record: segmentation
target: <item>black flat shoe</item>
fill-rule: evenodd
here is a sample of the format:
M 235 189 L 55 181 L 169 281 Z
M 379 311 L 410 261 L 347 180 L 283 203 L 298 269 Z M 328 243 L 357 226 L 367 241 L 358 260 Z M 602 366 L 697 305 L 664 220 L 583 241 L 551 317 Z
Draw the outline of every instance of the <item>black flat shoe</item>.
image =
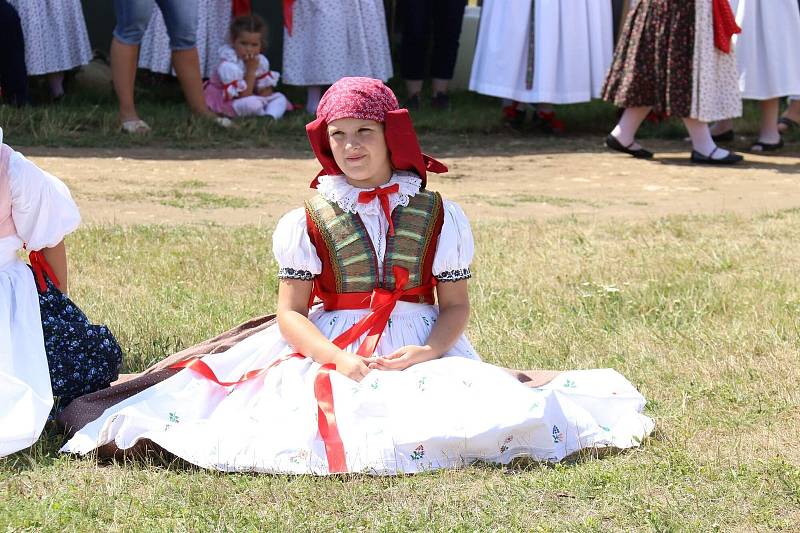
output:
M 723 142 L 730 142 L 735 140 L 735 134 L 733 129 L 731 129 L 726 131 L 712 136 L 712 140 L 716 143 Z
M 634 150 L 630 148 L 635 142 L 635 141 L 627 146 L 625 146 L 615 137 L 611 134 L 608 134 L 605 141 L 607 147 L 613 150 L 630 155 L 638 159 L 653 159 L 653 153 L 642 148 Z
M 692 150 L 690 161 L 696 164 L 721 165 L 732 165 L 741 162 L 744 158 L 740 155 L 730 151 L 726 157 L 719 159 L 714 159 L 713 156 L 715 152 L 720 148 L 716 146 L 708 156 L 702 154 L 696 150 Z
M 778 143 L 765 143 L 761 141 L 755 142 L 750 148 L 750 152 L 758 153 L 767 152 L 773 152 L 779 150 L 784 147 L 784 142 L 781 138 Z

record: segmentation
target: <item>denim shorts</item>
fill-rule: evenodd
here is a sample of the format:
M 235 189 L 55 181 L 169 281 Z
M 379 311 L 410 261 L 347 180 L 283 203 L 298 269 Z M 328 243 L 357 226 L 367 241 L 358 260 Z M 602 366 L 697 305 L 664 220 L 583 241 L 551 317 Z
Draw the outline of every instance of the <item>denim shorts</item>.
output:
M 165 22 L 172 50 L 184 50 L 194 48 L 196 44 L 196 38 L 198 18 L 198 0 L 114 0 L 114 6 L 116 18 L 116 25 L 113 34 L 116 39 L 124 44 L 135 45 L 140 44 L 153 12 L 154 5 L 158 4 Z

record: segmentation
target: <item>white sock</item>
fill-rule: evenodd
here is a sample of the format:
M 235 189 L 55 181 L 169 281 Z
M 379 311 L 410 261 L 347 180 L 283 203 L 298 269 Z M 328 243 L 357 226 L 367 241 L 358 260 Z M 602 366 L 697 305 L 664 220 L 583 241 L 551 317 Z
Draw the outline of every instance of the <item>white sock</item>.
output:
M 693 149 L 703 155 L 715 159 L 724 159 L 729 153 L 727 150 L 717 147 L 713 140 L 707 123 L 690 118 L 684 118 L 683 121 L 688 131 L 692 141 Z
M 636 134 L 642 122 L 650 112 L 651 107 L 637 107 L 633 108 L 626 108 L 621 117 L 618 123 L 611 133 L 623 146 L 628 146 L 634 143 Z

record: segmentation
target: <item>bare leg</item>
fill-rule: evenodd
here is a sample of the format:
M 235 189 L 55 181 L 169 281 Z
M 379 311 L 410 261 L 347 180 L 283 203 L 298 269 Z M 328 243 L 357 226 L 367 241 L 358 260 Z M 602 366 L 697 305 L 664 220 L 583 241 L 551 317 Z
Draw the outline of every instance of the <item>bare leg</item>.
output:
M 203 91 L 202 80 L 200 70 L 198 53 L 196 48 L 182 50 L 173 50 L 172 55 L 172 62 L 180 83 L 188 105 L 192 113 L 196 115 L 215 117 L 216 115 L 207 108 Z
M 51 96 L 55 99 L 59 98 L 64 95 L 63 80 L 64 82 L 64 72 L 56 72 L 47 74 L 47 78 L 51 94 Z
M 800 99 L 795 100 L 790 100 L 789 106 L 786 110 L 781 116 L 794 121 L 800 124 Z M 784 124 L 778 124 L 779 132 L 784 133 L 790 128 Z
M 626 108 L 621 117 L 618 123 L 611 133 L 622 145 L 628 147 L 632 150 L 636 150 L 641 149 L 641 145 L 635 141 L 636 134 L 641 124 L 648 115 L 652 107 L 635 107 L 633 108 Z
M 717 146 L 711 137 L 711 133 L 707 123 L 690 118 L 684 118 L 683 121 L 690 135 L 694 150 L 705 156 L 710 156 L 713 151 L 712 159 L 724 159 L 730 152 L 727 150 L 719 148 L 714 151 Z
M 111 48 L 111 63 L 113 84 L 119 103 L 119 114 L 121 122 L 139 120 L 134 101 L 134 88 L 139 49 L 138 45 L 125 44 L 113 38 Z
M 446 79 L 432 78 L 432 90 L 434 95 L 441 93 L 447 93 L 450 79 Z M 416 92 L 420 91 L 422 86 L 422 82 L 418 81 L 419 87 Z
M 779 142 L 781 137 L 777 122 L 779 114 L 779 98 L 761 101 L 761 116 L 760 131 L 758 141 L 769 144 L 775 144 Z
M 415 95 L 420 93 L 422 89 L 423 84 L 423 80 L 406 80 L 407 96 L 410 98 Z
M 311 114 L 316 114 L 317 108 L 320 101 L 322 92 L 320 86 L 307 86 L 307 96 L 306 111 Z

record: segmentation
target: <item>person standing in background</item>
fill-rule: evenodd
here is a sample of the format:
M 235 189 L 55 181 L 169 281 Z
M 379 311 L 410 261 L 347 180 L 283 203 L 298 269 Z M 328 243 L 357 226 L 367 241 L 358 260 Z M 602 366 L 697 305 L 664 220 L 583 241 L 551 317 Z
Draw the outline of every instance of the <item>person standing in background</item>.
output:
M 780 98 L 792 94 L 800 94 L 800 48 L 797 41 L 800 34 L 800 12 L 794 0 L 732 0 L 732 5 L 737 15 L 737 23 L 742 29 L 742 33 L 734 38 L 739 76 L 739 85 L 743 98 L 760 101 L 761 124 L 758 137 L 749 150 L 755 152 L 766 152 L 778 150 L 784 146 L 778 127 Z M 715 123 L 711 130 L 716 140 L 734 140 L 733 121 L 729 119 Z
M 19 15 L 25 42 L 25 60 L 28 76 L 47 75 L 51 97 L 55 102 L 64 96 L 64 72 L 89 63 L 93 59 L 80 0 L 8 0 Z
M 570 104 L 584 102 L 600 97 L 603 81 L 613 56 L 613 16 L 611 0 L 484 0 L 477 43 L 470 82 L 470 90 L 512 101 L 504 110 L 506 117 L 519 124 L 524 119 L 525 103 L 537 103 L 536 118 L 554 132 L 563 131 L 563 125 L 556 119 L 553 104 Z
M 406 81 L 407 99 L 403 106 L 410 109 L 420 109 L 420 95 L 425 77 L 425 60 L 428 56 L 428 46 L 431 32 L 433 36 L 433 47 L 431 56 L 430 73 L 432 80 L 432 93 L 431 106 L 435 109 L 449 109 L 448 86 L 453 74 L 456 63 L 466 0 L 401 0 L 398 6 L 402 14 L 402 41 L 400 55 L 401 75 Z
M 134 89 L 140 44 L 156 3 L 164 17 L 172 51 L 172 66 L 176 72 L 189 107 L 194 115 L 207 116 L 216 120 L 219 125 L 227 127 L 231 121 L 224 117 L 218 117 L 206 107 L 196 45 L 198 0 L 113 0 L 117 21 L 111 45 L 111 65 L 114 88 L 118 98 L 121 127 L 125 133 L 142 134 L 150 131 L 150 126 L 139 117 L 134 100 Z
M 393 72 L 383 0 L 285 0 L 284 5 L 283 84 L 305 86 L 307 90 L 306 111 L 314 115 L 324 86 L 329 86 L 343 77 L 352 76 L 370 77 L 386 81 L 393 76 Z
M 20 20 L 17 12 L 12 5 L 5 0 L 0 0 L 0 26 L 3 30 L 0 34 L 0 72 L 0 89 L 5 100 L 13 105 L 21 106 L 29 103 L 28 91 L 27 72 L 25 60 L 25 44 Z
M 800 93 L 788 97 L 788 106 L 779 119 L 778 127 L 780 132 L 784 133 L 797 128 L 800 128 Z M 798 0 L 798 8 L 800 11 L 800 0 Z
M 742 111 L 735 55 L 731 47 L 732 36 L 739 31 L 727 1 L 711 0 L 639 0 L 631 9 L 617 44 L 613 62 L 603 90 L 603 99 L 625 109 L 619 121 L 606 138 L 606 144 L 610 149 L 645 159 L 653 158 L 653 154 L 637 143 L 635 137 L 641 123 L 652 110 L 682 118 L 691 138 L 693 147 L 691 158 L 692 163 L 717 164 L 733 164 L 742 160 L 741 156 L 718 147 L 711 136 L 708 122 L 740 116 Z

